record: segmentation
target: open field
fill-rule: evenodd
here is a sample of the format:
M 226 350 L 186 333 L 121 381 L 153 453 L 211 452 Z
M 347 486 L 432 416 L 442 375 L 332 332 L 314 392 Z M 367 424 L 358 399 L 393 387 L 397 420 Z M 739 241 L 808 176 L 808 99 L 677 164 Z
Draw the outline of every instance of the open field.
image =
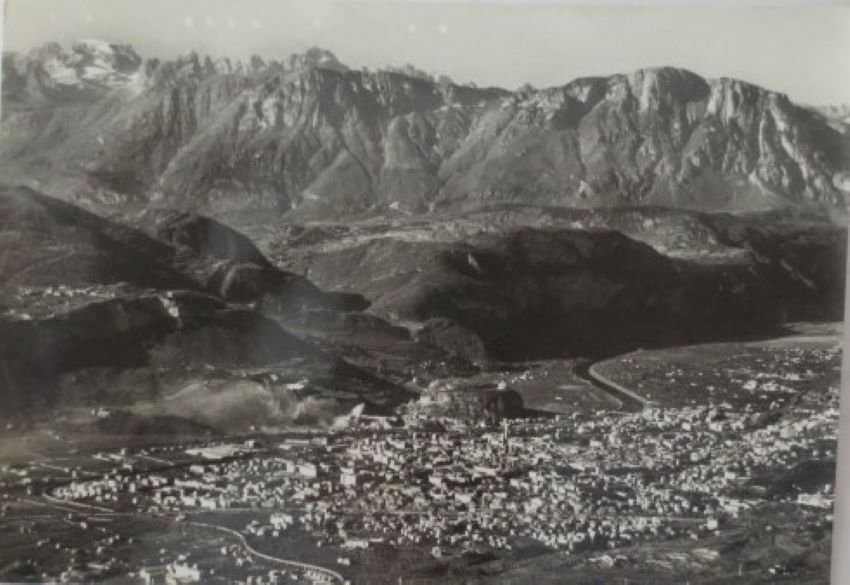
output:
M 597 364 L 596 370 L 664 407 L 729 403 L 736 407 L 750 407 L 756 410 L 808 400 L 817 400 L 818 394 L 839 383 L 841 354 L 840 349 L 840 332 L 822 327 L 815 329 L 802 327 L 802 333 L 792 332 L 786 337 L 761 341 L 715 343 L 654 350 L 640 350 Z

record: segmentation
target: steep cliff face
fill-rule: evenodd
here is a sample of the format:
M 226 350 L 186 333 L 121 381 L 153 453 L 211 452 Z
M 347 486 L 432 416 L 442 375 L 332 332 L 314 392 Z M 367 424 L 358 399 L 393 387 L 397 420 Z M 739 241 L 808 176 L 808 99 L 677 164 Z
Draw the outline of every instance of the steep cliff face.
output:
M 714 210 L 764 209 L 789 205 L 828 208 L 843 208 L 842 173 L 847 171 L 848 142 L 844 134 L 823 116 L 792 104 L 786 96 L 732 79 L 707 80 L 684 70 L 668 68 L 642 70 L 632 74 L 576 80 L 560 87 L 512 92 L 468 87 L 395 72 L 350 71 L 327 52 L 314 50 L 283 63 L 216 61 L 193 54 L 170 62 L 142 61 L 129 48 L 90 43 L 66 52 L 55 46 L 4 59 L 4 120 L 0 138 L 3 179 L 35 183 L 51 193 L 72 192 L 81 202 L 92 205 L 159 202 L 220 213 L 260 209 L 337 215 L 385 207 L 416 213 L 433 209 L 466 209 L 506 202 L 578 206 L 657 205 Z
M 656 69 L 601 79 L 579 80 L 561 88 L 516 97 L 491 111 L 473 134 L 479 139 L 451 158 L 445 198 L 452 201 L 461 192 L 477 194 L 480 199 L 561 203 L 585 207 L 604 205 L 661 205 L 686 208 L 742 210 L 818 202 L 828 205 L 840 205 L 841 197 L 832 182 L 834 170 L 843 164 L 840 153 L 846 148 L 841 137 L 782 96 L 733 79 L 707 80 L 680 69 Z

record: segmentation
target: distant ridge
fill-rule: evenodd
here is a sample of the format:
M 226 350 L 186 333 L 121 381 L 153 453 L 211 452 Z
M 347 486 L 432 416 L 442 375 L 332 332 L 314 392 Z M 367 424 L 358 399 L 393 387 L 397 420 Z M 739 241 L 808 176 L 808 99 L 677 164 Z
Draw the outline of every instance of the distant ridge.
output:
M 795 105 L 784 95 L 732 78 L 706 79 L 686 70 L 664 67 L 608 76 L 577 79 L 563 86 L 515 91 L 458 85 L 445 78 L 430 77 L 413 68 L 373 72 L 350 70 L 329 52 L 317 48 L 282 61 L 213 59 L 193 53 L 170 61 L 144 60 L 129 46 L 86 41 L 66 49 L 53 43 L 23 55 L 3 56 L 4 123 L 0 132 L 0 180 L 20 183 L 94 207 L 153 203 L 217 214 L 261 210 L 338 216 L 353 212 L 468 210 L 491 204 L 526 203 L 577 207 L 656 206 L 713 211 L 739 211 L 795 207 L 843 213 L 849 185 L 850 149 L 845 128 L 824 112 Z

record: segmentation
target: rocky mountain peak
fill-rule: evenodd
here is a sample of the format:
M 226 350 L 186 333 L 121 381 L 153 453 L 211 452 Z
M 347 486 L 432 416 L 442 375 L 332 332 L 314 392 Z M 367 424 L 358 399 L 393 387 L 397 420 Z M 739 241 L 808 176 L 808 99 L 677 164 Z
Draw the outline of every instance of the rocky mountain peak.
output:
M 669 67 L 660 67 L 656 68 L 642 69 L 628 76 L 630 85 L 634 94 L 638 98 L 641 109 L 646 110 L 657 106 L 659 102 L 670 104 L 677 102 L 684 102 L 695 101 L 705 98 L 709 91 L 709 83 L 701 77 L 687 70 Z
M 291 55 L 288 60 L 288 68 L 294 70 L 309 68 L 318 68 L 341 72 L 345 72 L 350 71 L 348 67 L 339 61 L 331 51 L 316 47 L 312 47 L 303 53 Z
M 72 52 L 81 64 L 109 69 L 124 73 L 132 73 L 137 71 L 143 60 L 130 45 L 109 43 L 102 41 L 89 39 L 74 43 L 71 47 Z
M 137 83 L 140 79 L 142 59 L 131 46 L 89 39 L 73 43 L 67 48 L 57 43 L 48 43 L 32 50 L 25 55 L 12 54 L 4 56 L 4 97 L 13 96 L 22 101 L 40 102 L 46 100 L 59 101 L 83 98 L 90 99 L 97 93 Z

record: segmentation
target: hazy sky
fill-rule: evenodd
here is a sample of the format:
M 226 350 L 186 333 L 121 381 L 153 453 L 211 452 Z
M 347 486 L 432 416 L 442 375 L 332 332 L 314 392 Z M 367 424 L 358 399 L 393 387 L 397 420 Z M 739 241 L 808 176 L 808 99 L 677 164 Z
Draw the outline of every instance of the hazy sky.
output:
M 445 73 L 456 80 L 514 88 L 527 81 L 537 86 L 560 85 L 576 77 L 632 71 L 641 67 L 667 65 L 685 67 L 703 75 L 738 77 L 788 94 L 795 100 L 807 103 L 850 103 L 850 8 L 803 6 L 778 8 L 690 7 L 676 8 L 570 7 L 547 4 L 530 5 L 387 2 L 362 1 L 216 0 L 6 0 L 5 49 L 24 50 L 53 39 L 64 43 L 88 37 L 132 44 L 145 57 L 167 57 L 193 50 L 214 55 L 281 57 L 314 45 L 329 48 L 348 66 L 373 68 L 410 63 L 428 71 Z

